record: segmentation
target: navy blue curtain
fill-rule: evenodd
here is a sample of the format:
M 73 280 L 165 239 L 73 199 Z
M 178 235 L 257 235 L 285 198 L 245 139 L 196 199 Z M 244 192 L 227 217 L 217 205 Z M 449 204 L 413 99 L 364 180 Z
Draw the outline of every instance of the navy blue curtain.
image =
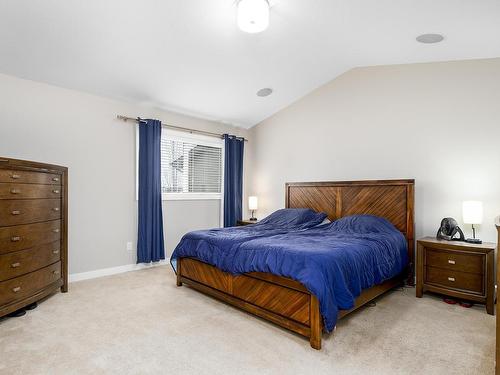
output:
M 161 122 L 157 120 L 139 120 L 139 170 L 138 203 L 138 232 L 137 255 L 137 263 L 145 263 L 156 262 L 165 258 L 162 211 L 161 174 Z
M 243 167 L 243 162 L 244 140 L 224 133 L 225 149 L 224 174 L 224 227 L 236 226 L 236 221 L 242 219 L 242 201 Z

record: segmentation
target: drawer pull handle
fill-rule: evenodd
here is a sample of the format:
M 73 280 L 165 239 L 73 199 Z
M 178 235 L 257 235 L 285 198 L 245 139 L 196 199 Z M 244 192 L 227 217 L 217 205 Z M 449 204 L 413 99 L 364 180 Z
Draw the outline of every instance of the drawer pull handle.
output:
M 21 177 L 21 176 L 17 174 L 15 174 L 11 175 L 11 178 L 14 179 L 20 179 Z
M 60 231 L 60 230 L 56 228 L 56 229 L 51 230 L 55 233 L 59 233 Z
M 21 287 L 17 286 L 19 287 L 15 287 L 11 290 L 15 293 L 16 293 L 20 291 L 21 289 Z
M 11 241 L 14 242 L 18 242 L 22 239 L 21 238 L 20 236 L 13 236 L 12 238 L 11 236 Z
M 17 262 L 16 263 L 12 263 L 11 266 L 12 268 L 16 268 L 20 267 L 21 263 Z
M 54 177 L 53 176 L 52 181 L 57 182 L 59 181 L 59 178 L 58 177 Z
M 453 260 L 449 259 L 448 262 L 449 264 L 453 264 L 454 265 L 456 263 L 455 260 Z
M 54 270 L 52 273 L 55 275 L 59 275 L 60 273 L 60 271 L 58 270 Z
M 21 192 L 20 189 L 12 189 L 11 192 L 11 194 L 19 194 Z
M 52 253 L 55 254 L 59 254 L 59 250 L 53 250 Z
M 54 194 L 59 194 L 60 191 L 56 189 L 52 191 Z
M 19 215 L 22 213 L 18 210 L 15 210 L 10 213 L 13 215 Z
M 448 277 L 448 281 L 455 282 L 455 278 L 453 277 Z
M 60 210 L 59 207 L 54 207 L 52 210 L 56 212 L 58 212 Z

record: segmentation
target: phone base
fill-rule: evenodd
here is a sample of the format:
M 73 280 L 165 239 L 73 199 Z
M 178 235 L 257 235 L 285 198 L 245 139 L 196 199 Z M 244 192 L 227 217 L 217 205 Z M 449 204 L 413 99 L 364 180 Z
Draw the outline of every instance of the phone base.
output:
M 469 238 L 465 240 L 465 242 L 475 244 L 482 244 L 482 240 L 478 239 L 473 239 Z

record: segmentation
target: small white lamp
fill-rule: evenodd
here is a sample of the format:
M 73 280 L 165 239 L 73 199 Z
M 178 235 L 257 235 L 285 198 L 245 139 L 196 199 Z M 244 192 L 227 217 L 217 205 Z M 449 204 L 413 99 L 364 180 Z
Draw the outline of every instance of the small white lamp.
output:
M 473 237 L 472 239 L 467 239 L 466 242 L 481 244 L 482 240 L 476 239 L 475 235 L 475 231 L 474 224 L 481 224 L 483 220 L 483 205 L 481 201 L 463 201 L 463 223 L 472 225 Z
M 249 220 L 253 221 L 257 221 L 257 218 L 254 217 L 254 211 L 258 209 L 258 200 L 257 196 L 249 196 L 248 201 L 248 207 L 250 211 L 251 209 L 252 214 L 251 218 Z

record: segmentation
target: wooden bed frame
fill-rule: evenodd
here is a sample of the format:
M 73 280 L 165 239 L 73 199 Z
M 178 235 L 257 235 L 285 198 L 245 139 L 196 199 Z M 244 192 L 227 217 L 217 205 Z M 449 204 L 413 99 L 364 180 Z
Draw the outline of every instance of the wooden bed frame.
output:
M 222 271 L 215 267 L 192 258 L 182 258 L 177 260 L 177 285 L 187 284 L 197 290 L 309 338 L 311 346 L 315 349 L 321 349 L 322 321 L 317 298 L 313 295 L 300 283 L 291 279 L 267 273 L 253 272 L 236 276 Z M 355 302 L 355 307 L 350 310 L 342 310 L 339 315 L 339 319 L 357 309 L 387 291 L 403 283 L 405 279 L 413 286 L 414 252 L 414 180 L 376 180 L 370 181 L 317 182 L 305 183 L 286 183 L 285 206 L 289 208 L 310 208 L 316 211 L 327 213 L 330 220 L 356 214 L 370 214 L 386 218 L 394 224 L 405 236 L 408 242 L 409 267 L 404 273 L 379 285 L 364 290 Z

